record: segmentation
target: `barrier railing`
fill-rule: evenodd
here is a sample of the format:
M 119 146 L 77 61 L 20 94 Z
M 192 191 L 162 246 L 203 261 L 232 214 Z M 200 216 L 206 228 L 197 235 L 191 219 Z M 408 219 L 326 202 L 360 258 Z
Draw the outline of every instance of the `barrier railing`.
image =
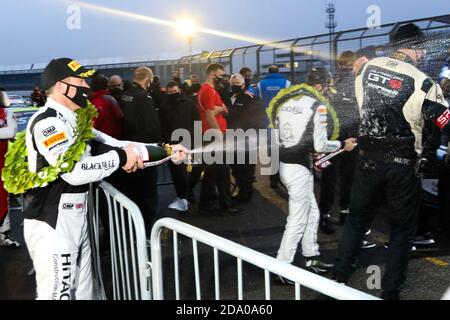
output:
M 133 202 L 107 182 L 103 182 L 94 189 L 91 185 L 90 209 L 90 233 L 93 252 L 93 275 L 98 299 L 106 299 L 105 284 L 111 281 L 113 300 L 127 299 L 150 300 L 153 292 L 153 299 L 158 300 L 164 299 L 161 241 L 161 232 L 165 228 L 173 231 L 173 256 L 175 276 L 175 299 L 180 300 L 180 280 L 178 240 L 179 234 L 191 239 L 193 249 L 196 299 L 202 299 L 200 280 L 198 243 L 202 243 L 213 248 L 214 268 L 214 293 L 217 300 L 221 298 L 220 288 L 219 253 L 223 252 L 236 258 L 237 266 L 238 300 L 244 299 L 243 261 L 264 270 L 265 299 L 271 299 L 271 289 L 270 274 L 278 275 L 295 282 L 295 299 L 300 300 L 302 286 L 336 299 L 367 300 L 378 299 L 373 296 L 330 280 L 289 264 L 284 263 L 274 258 L 190 225 L 170 218 L 164 218 L 157 221 L 153 227 L 151 235 L 151 265 L 148 259 L 147 244 L 143 219 L 140 210 Z M 111 260 L 110 267 L 111 279 L 104 279 L 103 274 L 108 265 L 102 263 L 100 225 L 109 230 L 109 236 Z M 107 210 L 108 221 L 101 221 L 101 210 Z M 106 205 L 102 200 L 102 194 L 106 199 Z
M 151 58 L 130 59 L 125 57 L 109 58 L 107 63 L 104 58 L 82 61 L 83 64 L 92 67 L 109 76 L 120 74 L 125 78 L 129 78 L 129 71 L 139 66 L 147 66 L 152 68 L 154 74 L 159 76 L 163 84 L 171 81 L 174 70 L 180 72 L 182 78 L 189 78 L 189 69 L 203 79 L 207 65 L 214 62 L 224 64 L 227 73 L 234 73 L 244 66 L 248 67 L 254 71 L 254 81 L 258 82 L 265 73 L 269 65 L 275 64 L 279 66 L 281 72 L 285 74 L 295 83 L 304 80 L 307 70 L 313 66 L 328 66 L 334 72 L 337 56 L 344 51 L 349 50 L 356 51 L 368 46 L 386 46 L 389 41 L 389 35 L 401 25 L 408 23 L 416 23 L 428 37 L 441 33 L 448 37 L 450 30 L 450 14 L 444 15 L 389 23 L 378 26 L 366 27 L 339 31 L 333 34 L 329 33 L 276 41 L 264 44 L 252 44 L 247 46 L 206 51 L 177 59 L 155 60 Z M 8 90 L 31 90 L 35 83 L 39 83 L 39 76 L 46 63 L 11 66 L 0 66 L 0 85 Z M 441 52 L 445 56 L 446 48 Z
M 197 301 L 202 299 L 200 281 L 198 243 L 202 243 L 213 248 L 214 265 L 215 299 L 221 299 L 220 290 L 219 252 L 223 252 L 236 258 L 237 265 L 238 299 L 242 300 L 244 296 L 242 264 L 243 261 L 264 270 L 265 292 L 265 297 L 268 301 L 271 296 L 270 272 L 295 282 L 295 299 L 300 300 L 300 288 L 303 286 L 335 299 L 354 300 L 377 300 L 378 298 L 302 269 L 282 262 L 274 258 L 223 238 L 185 223 L 169 218 L 164 218 L 157 221 L 153 227 L 151 235 L 151 248 L 153 295 L 154 300 L 164 300 L 161 241 L 161 232 L 165 228 L 173 231 L 173 248 L 175 291 L 175 299 L 180 300 L 180 284 L 178 238 L 178 233 L 192 239 L 192 244 L 194 261 L 195 289 Z
M 99 298 L 106 299 L 105 287 L 104 282 L 112 280 L 112 299 L 117 300 L 126 299 L 151 300 L 150 264 L 148 258 L 147 247 L 144 223 L 141 213 L 137 205 L 107 182 L 102 182 L 94 191 L 91 187 L 90 208 L 90 217 L 91 245 L 93 253 L 94 279 L 99 292 Z M 108 228 L 109 234 L 111 263 L 110 267 L 111 279 L 103 279 L 102 275 L 105 267 L 101 261 L 100 247 L 101 241 L 100 232 L 100 218 L 101 210 L 107 210 L 107 221 L 102 221 L 104 228 Z M 101 192 L 106 198 L 106 206 L 102 203 Z

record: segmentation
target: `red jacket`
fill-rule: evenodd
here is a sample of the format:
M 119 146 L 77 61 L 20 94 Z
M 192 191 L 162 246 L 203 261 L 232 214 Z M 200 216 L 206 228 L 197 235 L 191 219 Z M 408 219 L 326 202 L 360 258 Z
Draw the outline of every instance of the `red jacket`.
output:
M 94 128 L 115 138 L 120 139 L 122 132 L 122 125 L 123 113 L 118 104 L 116 100 L 109 94 L 107 90 L 99 90 L 91 94 L 90 100 L 96 107 L 98 111 L 99 115 L 94 120 Z

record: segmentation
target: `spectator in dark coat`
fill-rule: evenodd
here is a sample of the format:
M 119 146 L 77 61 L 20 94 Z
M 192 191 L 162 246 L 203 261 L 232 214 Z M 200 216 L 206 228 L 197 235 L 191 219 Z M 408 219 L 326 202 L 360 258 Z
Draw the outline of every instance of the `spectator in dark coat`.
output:
M 195 102 L 185 96 L 181 91 L 179 84 L 173 81 L 167 85 L 167 94 L 160 108 L 160 115 L 163 139 L 168 142 L 171 141 L 176 144 L 180 143 L 191 150 L 193 145 L 194 131 L 194 122 L 201 120 Z M 182 212 L 188 211 L 188 194 L 191 193 L 188 186 L 188 175 L 185 164 L 177 165 L 169 163 L 172 177 L 177 195 L 177 197 L 169 206 L 169 208 Z M 176 129 L 183 129 L 190 133 L 191 141 L 182 141 L 171 137 Z

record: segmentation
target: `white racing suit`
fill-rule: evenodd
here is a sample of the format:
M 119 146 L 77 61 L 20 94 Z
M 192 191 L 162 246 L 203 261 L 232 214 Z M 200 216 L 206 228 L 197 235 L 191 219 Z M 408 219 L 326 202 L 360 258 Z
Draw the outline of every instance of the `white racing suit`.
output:
M 71 172 L 63 174 L 46 187 L 31 189 L 24 194 L 25 206 L 24 236 L 36 273 L 37 299 L 93 299 L 91 271 L 91 255 L 86 218 L 87 206 L 88 184 L 105 178 L 126 163 L 126 152 L 120 148 L 126 146 L 129 142 L 118 141 L 94 129 L 96 136 L 95 140 L 101 143 L 102 149 L 97 156 L 90 156 L 90 148 L 88 144 L 80 161 L 78 161 Z M 74 130 L 76 126 L 76 114 L 65 107 L 49 99 L 45 107 L 41 108 L 29 121 L 26 134 L 26 141 L 30 171 L 36 172 L 49 165 L 55 165 L 59 155 L 65 153 L 74 141 Z
M 320 215 L 314 193 L 314 179 L 311 169 L 311 159 L 314 152 L 326 153 L 333 152 L 341 148 L 342 143 L 338 141 L 328 141 L 327 124 L 328 112 L 327 107 L 306 92 L 288 100 L 281 105 L 276 117 L 275 125 L 279 132 L 280 162 L 280 176 L 281 180 L 288 190 L 289 196 L 289 212 L 285 229 L 276 259 L 289 263 L 293 262 L 299 241 L 301 241 L 303 256 L 308 258 L 320 255 L 317 237 Z

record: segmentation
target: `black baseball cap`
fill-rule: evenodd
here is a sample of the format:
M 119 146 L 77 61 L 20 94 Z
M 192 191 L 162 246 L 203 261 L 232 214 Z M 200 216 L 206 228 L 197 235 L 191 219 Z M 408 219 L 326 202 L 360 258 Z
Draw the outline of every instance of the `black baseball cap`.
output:
M 44 70 L 41 76 L 42 90 L 47 90 L 57 83 L 59 81 L 69 77 L 86 78 L 90 78 L 96 75 L 96 69 L 88 69 L 84 67 L 79 63 L 75 60 L 70 58 L 60 58 L 51 60 Z

